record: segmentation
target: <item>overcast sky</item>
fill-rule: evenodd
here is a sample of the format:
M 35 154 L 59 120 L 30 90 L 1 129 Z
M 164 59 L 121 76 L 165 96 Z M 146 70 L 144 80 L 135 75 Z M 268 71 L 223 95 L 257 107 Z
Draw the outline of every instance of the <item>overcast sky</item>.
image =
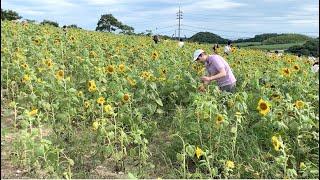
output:
M 197 32 L 206 31 L 214 33 L 226 38 L 233 39 L 247 37 L 252 37 L 257 34 L 268 33 L 298 33 L 319 37 L 319 0 L 217 0 L 186 0 L 182 1 L 172 0 L 1 0 L 2 9 L 10 9 L 16 11 L 25 19 L 31 19 L 40 22 L 44 19 L 50 20 L 58 22 L 60 26 L 74 24 L 88 30 L 94 30 L 102 14 L 111 13 L 121 22 L 135 28 L 135 32 L 144 32 L 151 29 L 153 33 L 160 34 L 165 34 L 171 36 L 176 33 L 178 36 L 178 26 L 177 13 L 180 5 L 183 19 L 181 21 L 181 37 L 185 36 L 189 37 Z

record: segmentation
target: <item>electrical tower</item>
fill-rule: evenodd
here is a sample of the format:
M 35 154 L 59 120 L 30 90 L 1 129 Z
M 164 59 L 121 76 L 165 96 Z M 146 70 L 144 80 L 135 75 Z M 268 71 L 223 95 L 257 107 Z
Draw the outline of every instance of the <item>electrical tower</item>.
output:
M 180 42 L 180 35 L 181 27 L 180 29 L 181 23 L 181 19 L 184 19 L 182 17 L 182 13 L 184 13 L 180 10 L 180 6 L 179 5 L 179 10 L 177 14 L 177 19 L 179 20 L 178 29 L 178 39 Z

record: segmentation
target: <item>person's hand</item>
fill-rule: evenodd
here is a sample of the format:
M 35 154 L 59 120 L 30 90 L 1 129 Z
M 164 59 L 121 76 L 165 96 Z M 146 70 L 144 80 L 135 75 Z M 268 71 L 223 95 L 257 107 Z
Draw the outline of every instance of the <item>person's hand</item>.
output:
M 211 79 L 209 78 L 211 77 L 204 76 L 199 79 L 203 80 L 201 81 L 207 84 L 209 83 Z

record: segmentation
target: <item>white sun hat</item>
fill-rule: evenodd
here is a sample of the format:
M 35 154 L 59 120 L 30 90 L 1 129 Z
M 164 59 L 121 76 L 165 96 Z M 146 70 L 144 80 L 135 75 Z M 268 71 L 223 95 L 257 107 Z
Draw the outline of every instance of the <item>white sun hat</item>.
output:
M 196 60 L 199 56 L 200 54 L 204 52 L 202 49 L 199 49 L 195 51 L 193 55 L 193 61 L 197 61 Z

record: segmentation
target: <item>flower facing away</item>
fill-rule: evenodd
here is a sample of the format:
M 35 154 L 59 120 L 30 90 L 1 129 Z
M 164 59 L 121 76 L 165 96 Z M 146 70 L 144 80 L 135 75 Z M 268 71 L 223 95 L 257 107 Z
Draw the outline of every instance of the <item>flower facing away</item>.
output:
M 100 124 L 99 123 L 98 121 L 94 121 L 92 125 L 93 130 L 97 130 L 98 129 Z
M 231 169 L 235 168 L 234 162 L 229 160 L 227 160 L 225 164 L 225 166 L 227 169 Z
M 34 109 L 27 114 L 30 116 L 34 116 L 38 113 L 38 109 Z
M 273 145 L 275 150 L 278 151 L 279 151 L 282 146 L 282 143 L 277 136 L 272 136 L 271 140 L 272 144 Z

